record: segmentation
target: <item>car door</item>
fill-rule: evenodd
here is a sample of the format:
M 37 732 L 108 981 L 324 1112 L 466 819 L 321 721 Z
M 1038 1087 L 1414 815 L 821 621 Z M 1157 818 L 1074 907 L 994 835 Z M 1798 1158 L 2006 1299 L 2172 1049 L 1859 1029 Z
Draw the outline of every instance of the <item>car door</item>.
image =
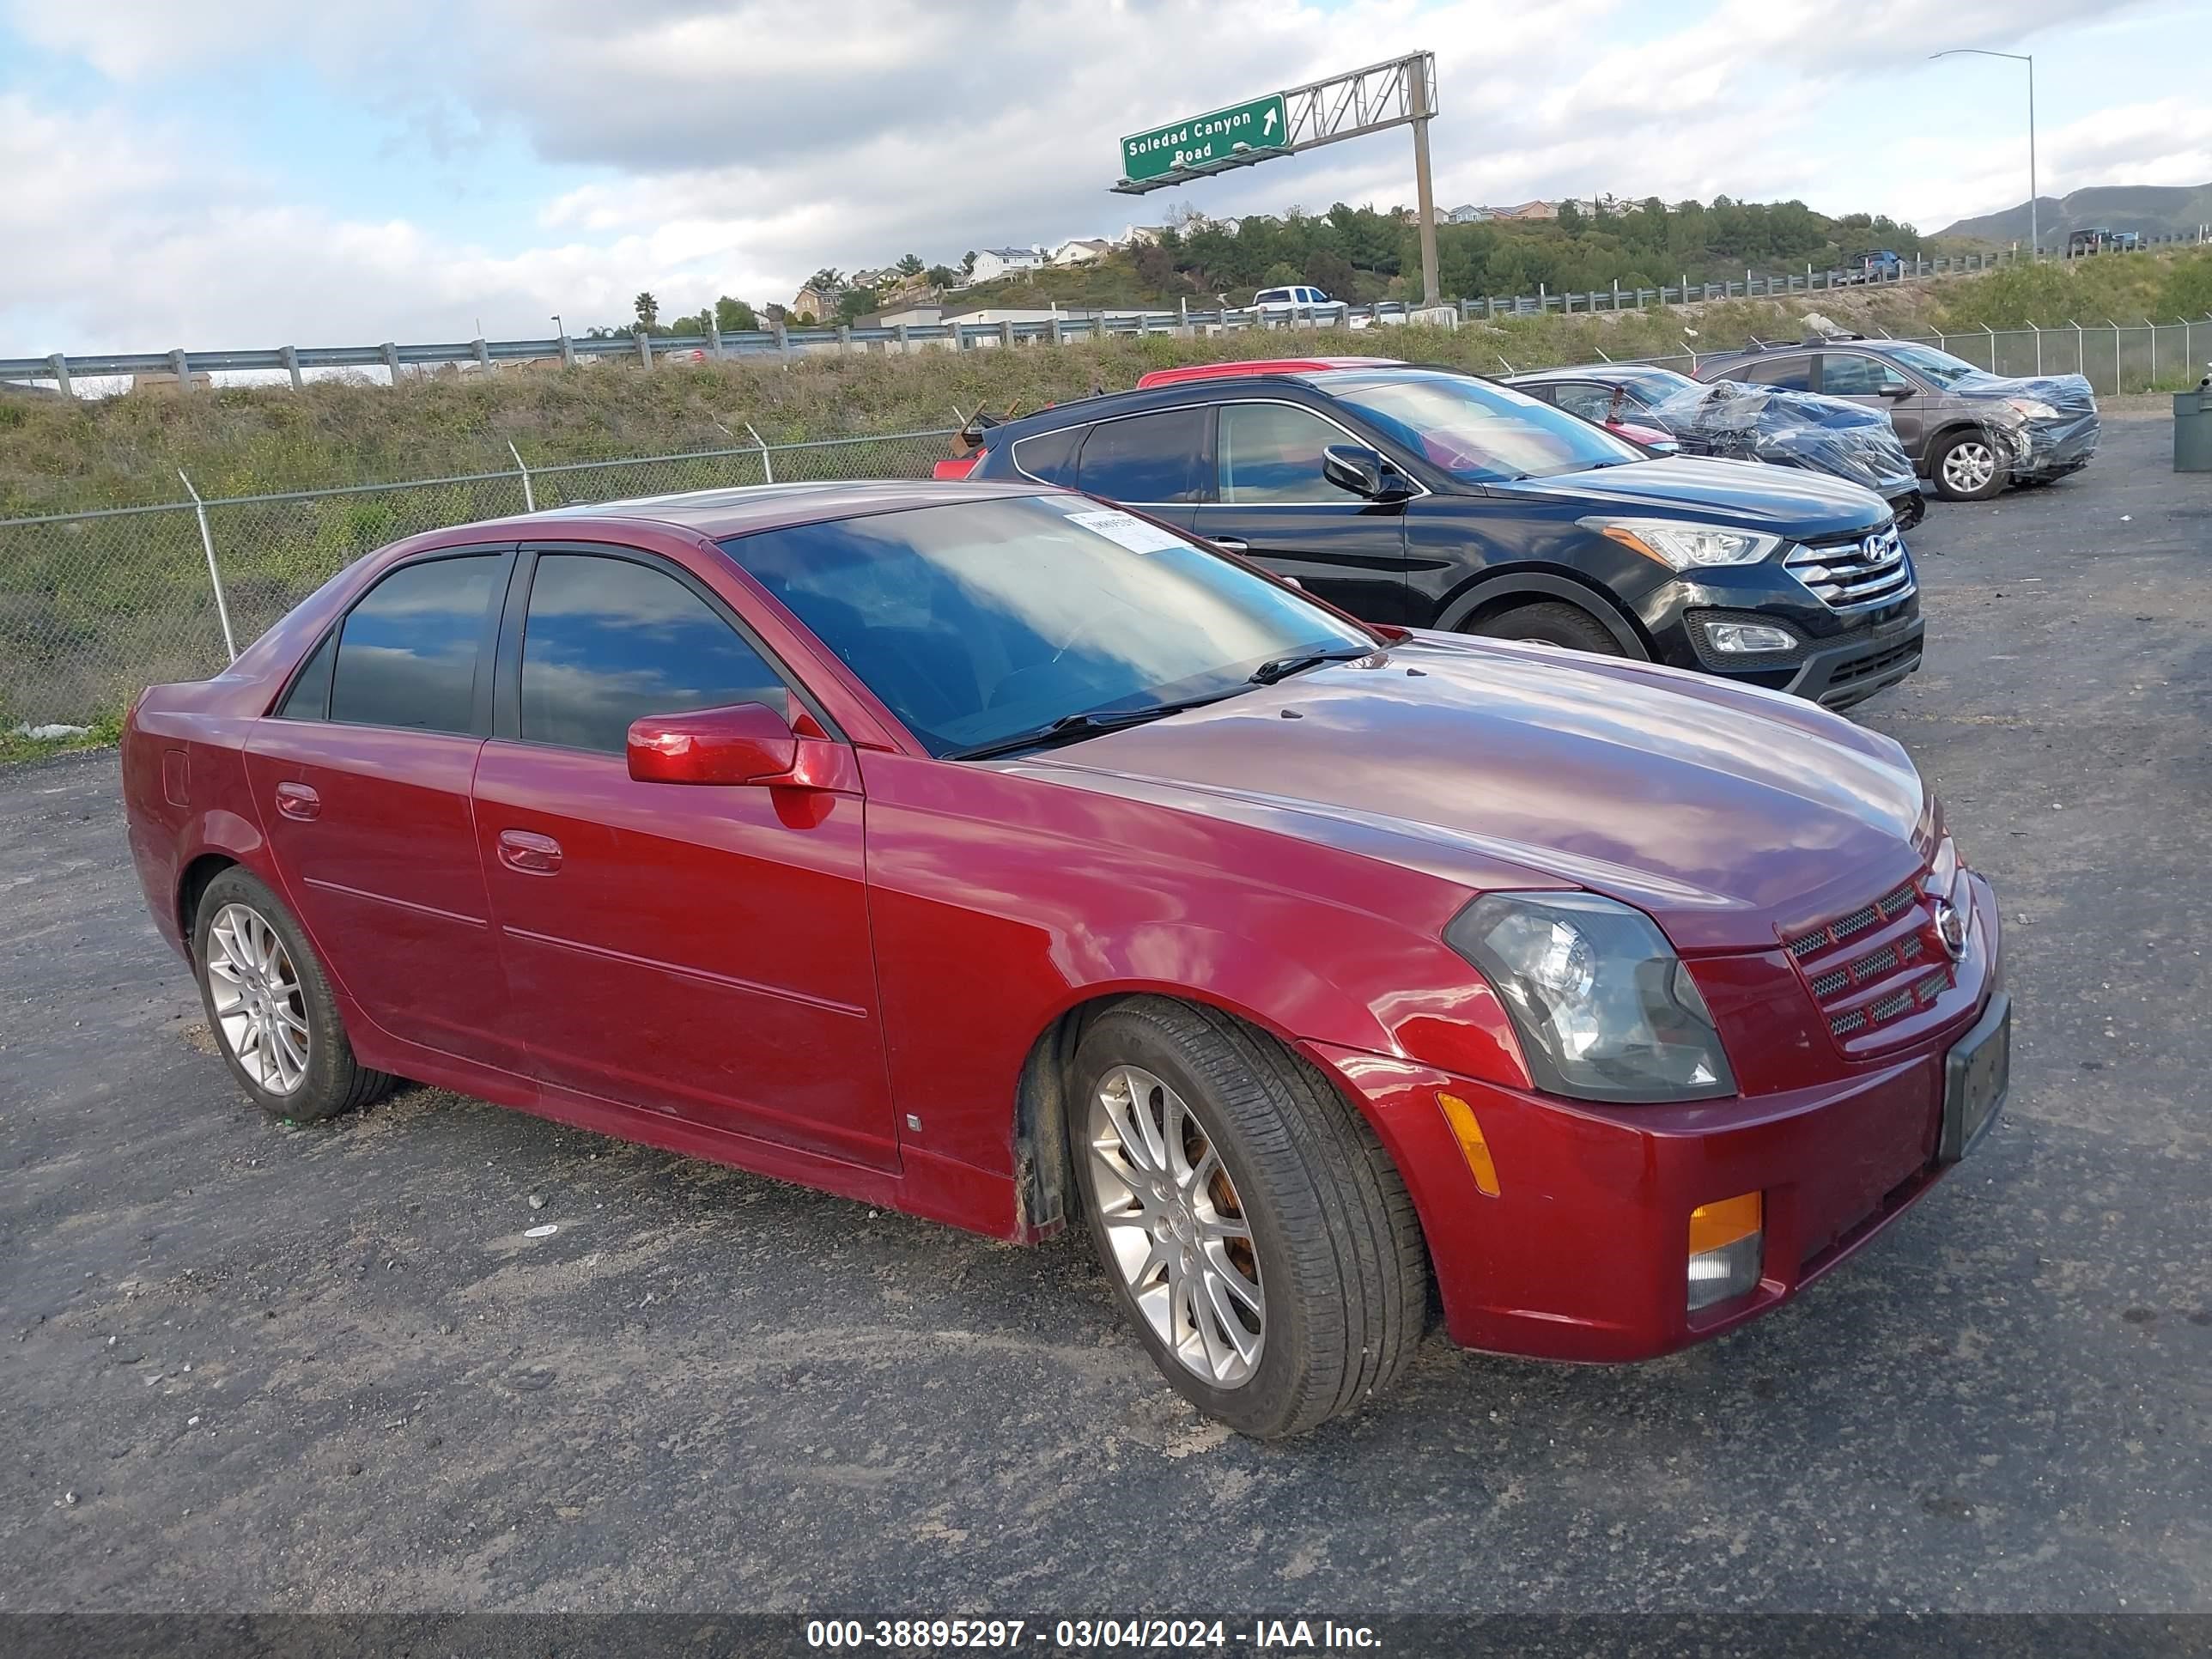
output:
M 1821 354 L 1819 389 L 1826 395 L 1842 398 L 1886 413 L 1908 453 L 1917 455 L 1926 428 L 1927 395 L 1918 383 L 1895 366 L 1867 353 L 1830 350 Z
M 544 1084 L 879 1169 L 897 1165 L 866 916 L 862 800 L 849 753 L 720 601 L 676 563 L 626 548 L 551 544 L 522 552 L 506 608 L 494 726 L 475 777 L 477 835 L 502 957 L 534 1070 Z M 635 718 L 751 702 L 775 706 L 834 754 L 842 787 L 700 787 L 639 781 L 629 777 L 623 738 Z
M 1073 480 L 1079 489 L 1142 511 L 1186 531 L 1211 485 L 1212 410 L 1206 405 L 1192 405 L 1105 420 L 1092 426 L 1082 440 Z M 1028 445 L 1017 445 L 1018 462 Z
M 521 1073 L 527 1064 L 514 1032 L 477 845 L 471 798 L 473 774 L 489 725 L 493 640 L 514 556 L 504 547 L 436 551 L 396 566 L 360 598 L 310 656 L 272 716 L 258 722 L 246 748 L 246 774 L 290 903 L 340 983 L 366 1016 L 393 1036 L 453 1055 Z
M 1322 451 L 1332 443 L 1372 447 L 1369 441 L 1312 410 L 1289 402 L 1256 399 L 1218 405 L 1215 435 L 1216 499 L 1199 507 L 1194 522 L 1197 534 L 1230 550 L 1245 554 L 1319 596 L 1366 620 L 1396 623 L 1406 620 L 1405 502 L 1374 503 L 1327 480 L 1322 470 Z

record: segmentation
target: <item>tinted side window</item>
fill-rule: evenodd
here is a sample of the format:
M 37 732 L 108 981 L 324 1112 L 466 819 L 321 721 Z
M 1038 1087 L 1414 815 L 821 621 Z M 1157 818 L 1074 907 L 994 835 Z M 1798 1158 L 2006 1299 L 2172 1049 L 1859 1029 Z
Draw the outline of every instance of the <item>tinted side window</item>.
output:
M 1016 467 L 1032 477 L 1048 483 L 1073 485 L 1075 479 L 1075 453 L 1090 428 L 1079 425 L 1021 439 L 1012 447 Z
M 1322 468 L 1322 451 L 1328 444 L 1350 442 L 1341 430 L 1303 408 L 1271 404 L 1228 404 L 1220 409 L 1217 442 L 1222 501 L 1237 503 L 1358 501 L 1360 498 L 1326 480 Z
M 277 712 L 279 719 L 323 720 L 328 718 L 333 663 L 337 642 L 337 629 L 327 633 L 298 676 Z
M 687 586 L 663 572 L 629 560 L 586 555 L 544 554 L 537 562 L 526 621 L 520 671 L 520 737 L 526 741 L 621 754 L 630 723 L 641 716 L 753 702 L 767 703 L 788 715 L 787 695 L 781 679 L 753 647 Z
M 1842 397 L 1881 395 L 1886 386 L 1907 385 L 1904 376 L 1880 361 L 1855 354 L 1824 354 L 1822 367 L 1822 388 L 1826 394 Z
M 1078 477 L 1083 489 L 1116 501 L 1139 503 L 1194 501 L 1203 499 L 1200 467 L 1204 447 L 1206 410 L 1193 408 L 1102 422 L 1092 428 L 1082 449 Z
M 348 615 L 339 640 L 331 696 L 330 718 L 339 721 L 462 733 L 474 730 L 474 690 L 489 605 L 507 562 L 499 556 L 483 555 L 427 561 L 403 567 L 384 578 Z
M 1729 372 L 1729 378 L 1780 389 L 1809 391 L 1812 358 L 1808 354 L 1784 357 L 1753 360 Z

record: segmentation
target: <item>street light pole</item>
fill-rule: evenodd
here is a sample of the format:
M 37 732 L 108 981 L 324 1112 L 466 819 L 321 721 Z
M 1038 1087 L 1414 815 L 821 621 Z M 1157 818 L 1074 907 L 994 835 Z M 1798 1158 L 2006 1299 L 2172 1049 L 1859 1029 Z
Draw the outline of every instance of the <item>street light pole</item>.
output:
M 2039 257 L 2039 230 L 2036 161 L 2033 60 L 2033 54 L 2017 54 L 1972 48 L 1951 49 L 1931 55 L 1930 61 L 1954 55 L 1981 55 L 2021 62 L 2027 66 L 2028 139 L 2031 187 L 2029 202 L 2031 227 L 2031 260 Z

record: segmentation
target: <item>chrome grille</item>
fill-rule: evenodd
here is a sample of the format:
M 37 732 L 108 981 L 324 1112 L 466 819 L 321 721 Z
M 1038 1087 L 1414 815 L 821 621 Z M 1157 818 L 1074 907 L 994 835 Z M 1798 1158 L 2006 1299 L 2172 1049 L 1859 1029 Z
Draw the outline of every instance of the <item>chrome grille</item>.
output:
M 1882 1025 L 1931 1006 L 1954 981 L 1948 966 L 1927 967 L 1934 924 L 1933 913 L 1915 882 L 1908 881 L 1868 904 L 1813 932 L 1784 942 L 1838 1041 L 1875 1031 Z
M 1803 544 L 1793 548 L 1784 556 L 1784 566 L 1830 608 L 1844 610 L 1897 599 L 1912 592 L 1914 583 L 1902 541 L 1893 523 L 1865 536 L 1824 544 Z

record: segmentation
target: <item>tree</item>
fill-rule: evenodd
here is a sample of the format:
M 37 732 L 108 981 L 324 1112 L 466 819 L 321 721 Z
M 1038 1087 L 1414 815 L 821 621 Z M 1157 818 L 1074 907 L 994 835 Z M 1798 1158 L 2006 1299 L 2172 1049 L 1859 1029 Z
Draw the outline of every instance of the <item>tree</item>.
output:
M 659 305 L 655 296 L 648 291 L 641 291 L 635 298 L 634 304 L 637 323 L 640 327 L 649 331 L 658 320 Z
M 836 315 L 839 322 L 849 325 L 856 322 L 862 316 L 877 309 L 878 297 L 874 289 L 865 288 L 847 289 L 840 296 L 837 304 Z
M 932 286 L 940 289 L 949 288 L 957 285 L 962 275 L 950 267 L 940 264 L 928 268 L 925 277 Z
M 916 253 L 909 252 L 902 257 L 897 263 L 896 268 L 902 276 L 910 279 L 923 274 L 925 268 L 924 263 Z
M 961 262 L 961 268 L 963 275 L 972 278 L 977 258 L 977 253 L 971 250 L 963 254 Z
M 805 286 L 826 295 L 837 292 L 844 286 L 843 274 L 835 268 L 825 267 L 818 270 L 808 280 Z
M 1304 264 L 1304 278 L 1307 283 L 1321 289 L 1333 298 L 1354 302 L 1358 297 L 1358 274 L 1350 262 L 1334 251 L 1324 249 L 1310 256 Z
M 1158 246 L 1140 245 L 1133 252 L 1132 261 L 1137 276 L 1147 289 L 1156 293 L 1173 286 L 1176 273 L 1173 256 L 1165 249 Z
M 715 302 L 714 320 L 718 330 L 726 332 L 753 331 L 760 325 L 753 308 L 746 302 L 724 295 Z

